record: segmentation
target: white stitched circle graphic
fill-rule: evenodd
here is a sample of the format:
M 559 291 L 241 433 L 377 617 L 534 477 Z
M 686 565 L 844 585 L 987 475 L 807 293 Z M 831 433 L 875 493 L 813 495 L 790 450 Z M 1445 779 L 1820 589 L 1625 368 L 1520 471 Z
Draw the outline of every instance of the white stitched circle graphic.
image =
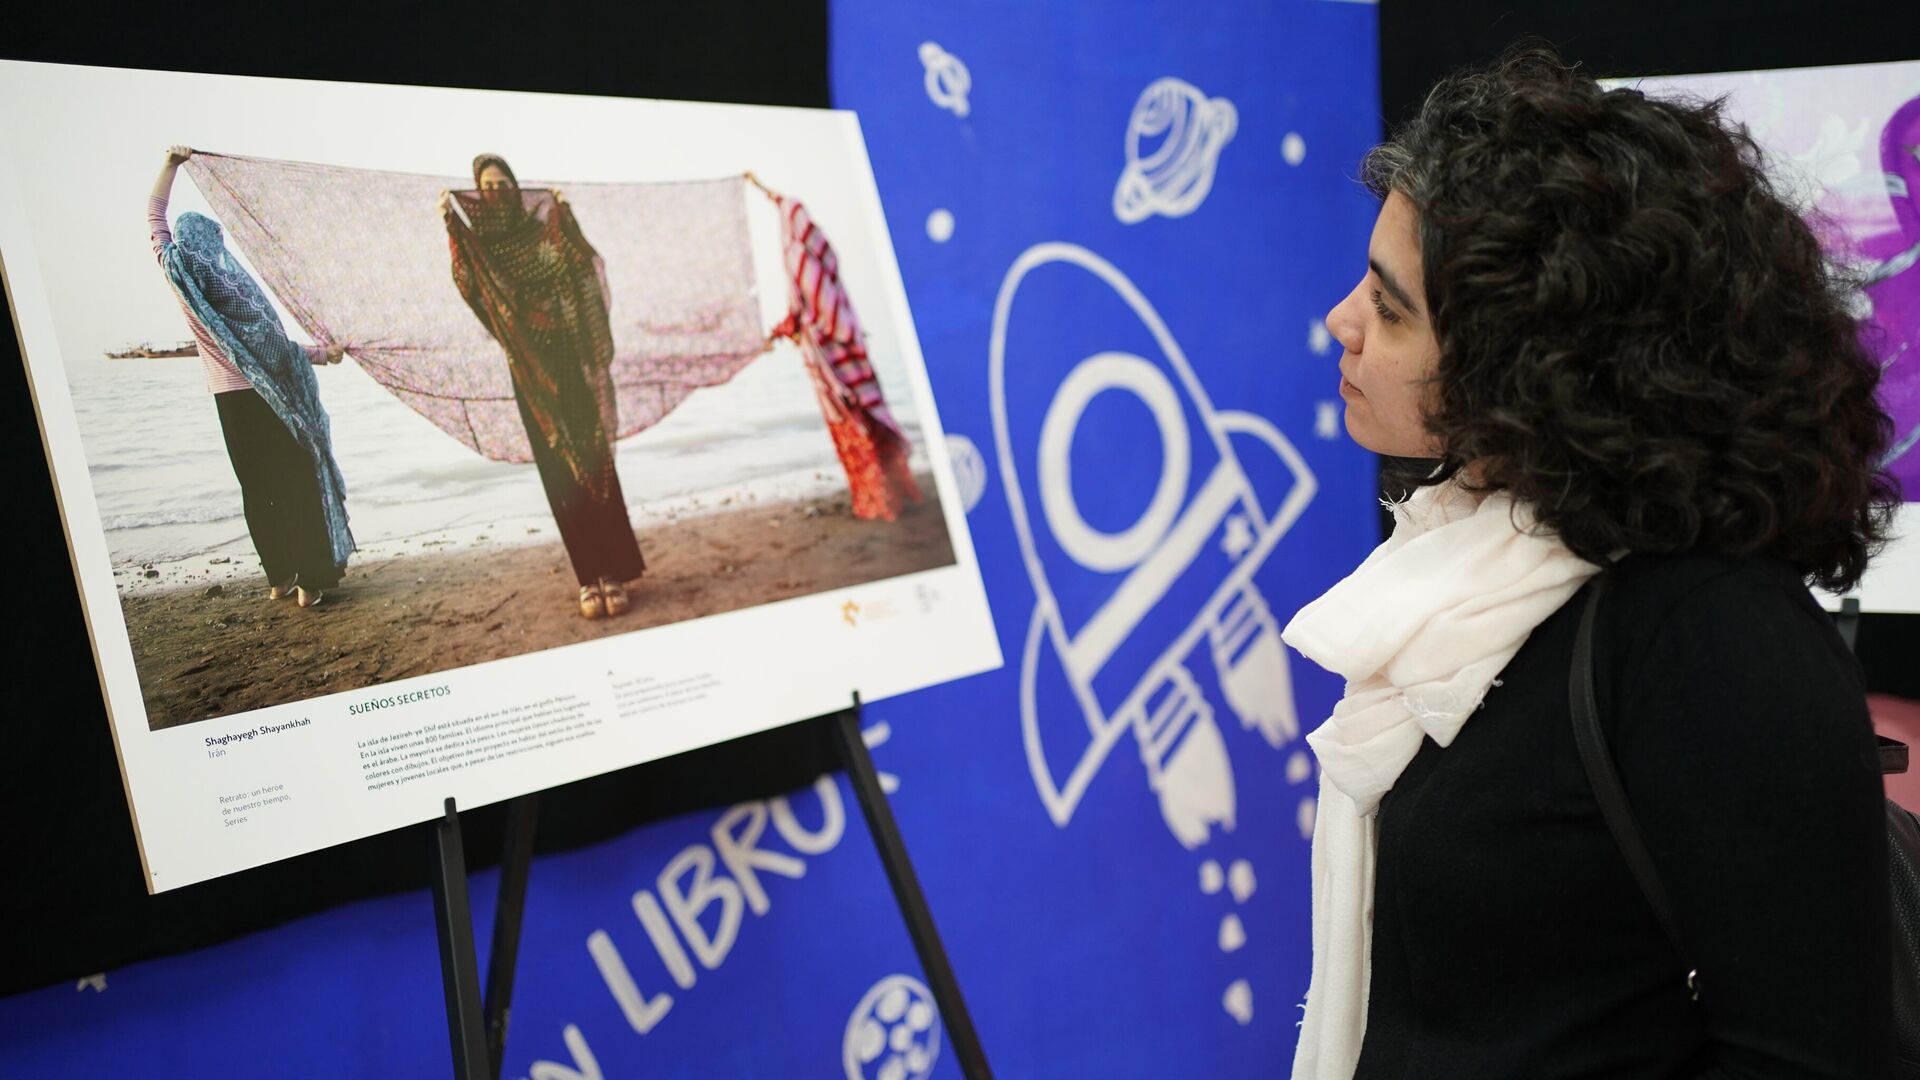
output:
M 1038 477 L 1043 511 L 1054 538 L 1072 559 L 1093 571 L 1114 572 L 1134 566 L 1149 554 L 1178 516 L 1188 486 L 1191 451 L 1189 433 L 1179 394 L 1160 369 L 1136 355 L 1108 351 L 1088 358 L 1076 366 L 1057 390 L 1042 425 L 1038 448 Z M 1109 389 L 1131 393 L 1150 409 L 1159 432 L 1163 455 L 1159 480 L 1147 509 L 1131 526 L 1115 534 L 1097 530 L 1084 519 L 1073 494 L 1071 455 L 1072 436 L 1093 397 Z

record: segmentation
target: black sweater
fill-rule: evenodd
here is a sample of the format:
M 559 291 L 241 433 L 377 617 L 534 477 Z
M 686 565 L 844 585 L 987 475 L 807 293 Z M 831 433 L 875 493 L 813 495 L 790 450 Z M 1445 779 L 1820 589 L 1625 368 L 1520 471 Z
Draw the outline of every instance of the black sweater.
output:
M 1595 675 L 1603 724 L 1636 818 L 1672 901 L 1690 965 L 1698 968 L 1702 999 L 1690 1002 L 1682 962 L 1663 934 L 1600 815 L 1575 746 L 1568 703 L 1568 672 L 1584 591 L 1536 629 L 1449 749 L 1427 741 L 1381 805 L 1369 1021 L 1357 1078 L 1880 1077 L 1890 1052 L 1890 928 L 1881 779 L 1858 667 L 1806 589 L 1784 563 L 1697 556 L 1627 558 L 1614 570 L 1596 627 Z

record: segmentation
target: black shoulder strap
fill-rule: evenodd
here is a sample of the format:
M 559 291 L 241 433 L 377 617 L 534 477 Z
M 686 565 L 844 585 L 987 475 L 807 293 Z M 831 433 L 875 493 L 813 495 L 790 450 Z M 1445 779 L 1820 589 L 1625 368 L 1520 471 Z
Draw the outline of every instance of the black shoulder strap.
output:
M 1574 649 L 1569 687 L 1569 699 L 1579 753 L 1605 821 L 1664 932 L 1684 959 L 1685 954 L 1667 894 L 1636 826 L 1600 723 L 1593 673 L 1593 631 L 1600 602 L 1605 590 L 1608 574 L 1604 571 L 1591 579 Z

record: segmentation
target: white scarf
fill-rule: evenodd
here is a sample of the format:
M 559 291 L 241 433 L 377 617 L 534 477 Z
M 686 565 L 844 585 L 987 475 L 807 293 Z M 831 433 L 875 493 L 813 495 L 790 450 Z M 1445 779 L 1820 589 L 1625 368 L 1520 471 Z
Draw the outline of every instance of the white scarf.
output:
M 1330 718 L 1307 738 L 1322 767 L 1311 852 L 1312 972 L 1292 1075 L 1295 1080 L 1349 1080 L 1357 1064 L 1366 1025 L 1376 847 L 1377 807 L 1427 737 L 1447 748 L 1534 628 L 1565 602 L 1599 568 L 1579 558 L 1552 534 L 1530 535 L 1532 516 L 1505 495 L 1474 496 L 1450 482 L 1421 489 L 1392 509 L 1397 528 L 1353 573 L 1298 613 L 1281 636 L 1300 653 L 1346 679 L 1345 694 Z

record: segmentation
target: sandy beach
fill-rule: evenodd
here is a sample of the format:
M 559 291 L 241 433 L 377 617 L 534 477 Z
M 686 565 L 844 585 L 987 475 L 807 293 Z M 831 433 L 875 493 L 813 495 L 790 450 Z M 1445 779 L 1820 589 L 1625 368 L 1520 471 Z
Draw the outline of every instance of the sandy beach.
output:
M 408 553 L 355 559 L 340 587 L 312 610 L 269 600 L 253 559 L 203 559 L 206 567 L 176 568 L 147 588 L 133 587 L 137 569 L 123 577 L 122 600 L 151 727 L 162 728 L 795 597 L 950 564 L 954 560 L 940 508 L 930 499 L 892 523 L 855 520 L 842 493 L 729 507 L 667 523 L 642 523 L 637 530 L 649 572 L 630 588 L 634 609 L 622 618 L 590 621 L 579 616 L 567 557 L 551 528 L 470 546 L 420 537 Z M 918 479 L 929 495 L 936 489 L 930 475 Z

